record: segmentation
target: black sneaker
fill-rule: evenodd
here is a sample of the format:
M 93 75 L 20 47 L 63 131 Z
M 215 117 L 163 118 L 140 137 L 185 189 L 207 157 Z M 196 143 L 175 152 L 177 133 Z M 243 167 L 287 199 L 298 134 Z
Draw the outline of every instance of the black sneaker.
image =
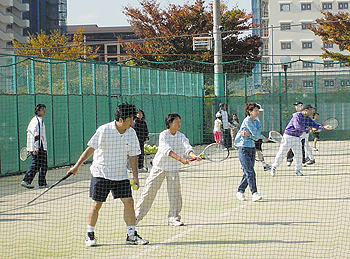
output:
M 149 243 L 150 242 L 146 240 L 141 238 L 137 233 L 136 230 L 134 234 L 135 235 L 128 236 L 127 234 L 126 243 L 128 245 L 145 245 Z
M 271 169 L 271 166 L 267 164 L 265 164 L 267 165 L 263 167 L 265 172 L 266 171 L 267 171 Z
M 310 159 L 307 163 L 307 165 L 310 165 L 315 164 L 315 159 L 311 160 Z
M 87 232 L 86 236 L 85 237 L 85 242 L 86 246 L 92 246 L 96 245 L 96 240 L 94 234 L 94 232 Z

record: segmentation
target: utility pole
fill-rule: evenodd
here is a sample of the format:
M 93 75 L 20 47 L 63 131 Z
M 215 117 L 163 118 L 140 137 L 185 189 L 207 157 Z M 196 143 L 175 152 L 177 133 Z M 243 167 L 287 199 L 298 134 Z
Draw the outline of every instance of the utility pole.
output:
M 221 34 L 224 29 L 220 24 L 220 0 L 213 0 L 213 26 L 214 48 L 214 92 L 216 97 L 220 97 L 224 96 L 223 78 L 223 74 L 222 55 L 222 36 Z

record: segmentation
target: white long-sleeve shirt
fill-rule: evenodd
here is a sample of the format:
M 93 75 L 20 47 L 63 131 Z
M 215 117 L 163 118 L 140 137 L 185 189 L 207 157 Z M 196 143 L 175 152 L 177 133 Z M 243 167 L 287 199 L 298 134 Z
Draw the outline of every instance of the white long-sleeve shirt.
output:
M 40 141 L 44 150 L 47 150 L 47 141 L 46 136 L 45 125 L 41 117 L 37 115 L 33 117 L 28 125 L 27 130 L 27 151 L 31 152 L 39 149 L 39 141 L 36 141 L 35 138 L 38 140 L 40 134 Z M 39 131 L 40 129 L 40 133 L 39 135 Z
M 189 142 L 188 138 L 181 132 L 177 131 L 175 135 L 170 134 L 167 129 L 160 133 L 159 138 L 159 145 L 158 150 L 153 160 L 153 167 L 166 171 L 174 171 L 179 169 L 181 162 L 176 160 L 168 155 L 172 151 L 178 155 L 181 156 L 184 154 L 188 155 L 193 149 Z

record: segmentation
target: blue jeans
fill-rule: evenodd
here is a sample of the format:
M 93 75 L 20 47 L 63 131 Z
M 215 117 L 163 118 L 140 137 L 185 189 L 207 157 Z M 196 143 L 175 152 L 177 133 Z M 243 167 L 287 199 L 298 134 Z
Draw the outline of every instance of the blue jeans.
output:
M 250 189 L 252 193 L 253 194 L 257 192 L 256 181 L 256 175 L 254 170 L 255 156 L 256 151 L 255 147 L 239 147 L 238 153 L 240 162 L 243 168 L 243 176 L 238 188 L 238 192 L 244 193 L 248 185 L 249 185 Z
M 43 186 L 47 184 L 46 181 L 46 174 L 48 169 L 47 158 L 47 151 L 45 150 L 40 149 L 37 155 L 32 155 L 32 162 L 27 171 L 23 179 L 23 181 L 27 182 L 30 184 L 33 180 L 37 172 L 39 172 L 39 176 L 38 181 L 39 186 Z

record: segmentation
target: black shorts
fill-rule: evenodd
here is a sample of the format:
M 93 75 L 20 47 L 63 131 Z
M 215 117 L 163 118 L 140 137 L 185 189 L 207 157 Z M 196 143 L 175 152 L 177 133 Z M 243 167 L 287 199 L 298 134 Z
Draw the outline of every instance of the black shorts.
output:
M 90 193 L 89 197 L 90 197 L 95 201 L 105 202 L 109 193 L 110 192 L 111 192 L 114 199 L 119 198 L 127 198 L 132 197 L 132 193 L 131 189 L 130 180 L 128 179 L 117 181 L 92 176 L 91 178 L 90 187 Z
M 316 139 L 320 140 L 320 132 L 316 132 L 311 134 L 312 139 L 318 138 Z
M 259 140 L 255 141 L 255 147 L 257 151 L 261 151 L 262 153 L 262 143 L 263 143 L 262 139 L 257 139 Z

